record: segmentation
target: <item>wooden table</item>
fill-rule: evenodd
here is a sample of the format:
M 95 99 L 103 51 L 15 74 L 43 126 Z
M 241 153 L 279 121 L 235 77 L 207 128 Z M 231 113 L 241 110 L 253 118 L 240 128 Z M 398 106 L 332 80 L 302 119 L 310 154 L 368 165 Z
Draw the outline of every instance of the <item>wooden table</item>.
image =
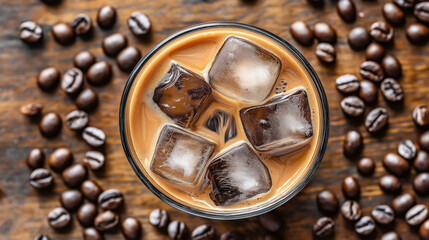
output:
M 91 124 L 104 130 L 108 138 L 105 150 L 107 155 L 107 168 L 100 174 L 90 174 L 90 178 L 99 182 L 105 189 L 118 188 L 125 194 L 125 204 L 120 217 L 131 216 L 141 219 L 145 239 L 167 239 L 165 235 L 158 234 L 147 222 L 148 212 L 157 207 L 166 208 L 173 219 L 184 220 L 191 230 L 203 223 L 214 225 L 219 234 L 228 230 L 237 230 L 247 234 L 250 239 L 263 236 L 264 232 L 255 218 L 230 222 L 208 220 L 185 214 L 168 206 L 148 191 L 135 175 L 125 158 L 120 141 L 118 125 L 118 110 L 122 89 L 127 79 L 127 74 L 120 71 L 112 60 L 103 54 L 100 45 L 103 37 L 115 32 L 124 32 L 128 37 L 130 45 L 136 46 L 145 53 L 158 42 L 170 34 L 184 27 L 207 21 L 236 21 L 255 25 L 269 30 L 294 44 L 312 64 L 320 76 L 329 99 L 331 118 L 331 131 L 329 145 L 323 161 L 312 181 L 298 196 L 277 210 L 285 222 L 280 236 L 284 239 L 312 239 L 312 224 L 322 215 L 317 209 L 315 202 L 316 194 L 324 189 L 333 190 L 343 203 L 340 185 L 343 178 L 349 175 L 357 177 L 361 185 L 362 195 L 360 202 L 366 216 L 376 204 L 388 204 L 393 197 L 382 194 L 377 184 L 378 178 L 386 173 L 380 162 L 386 153 L 396 151 L 397 144 L 404 138 L 417 139 L 418 133 L 411 119 L 411 112 L 417 104 L 428 103 L 429 85 L 429 46 L 412 46 L 406 39 L 403 28 L 395 28 L 395 42 L 388 48 L 388 52 L 398 57 L 402 63 L 404 76 L 400 81 L 405 92 L 405 102 L 400 106 L 390 106 L 379 96 L 379 106 L 387 106 L 390 116 L 390 127 L 383 137 L 373 138 L 365 130 L 361 121 L 349 122 L 339 108 L 339 101 L 344 97 L 335 90 L 335 78 L 340 74 L 352 73 L 358 75 L 358 67 L 364 58 L 364 52 L 353 52 L 347 44 L 346 35 L 353 26 L 359 25 L 368 27 L 373 21 L 382 20 L 381 5 L 385 0 L 367 2 L 356 0 L 359 16 L 355 24 L 344 24 L 335 11 L 334 1 L 327 0 L 324 8 L 313 8 L 305 0 L 257 0 L 246 3 L 239 0 L 147 0 L 143 1 L 127 0 L 118 1 L 108 0 L 64 0 L 58 7 L 47 6 L 36 0 L 0 1 L 0 144 L 0 239 L 31 239 L 39 233 L 49 234 L 54 239 L 81 239 L 82 229 L 75 219 L 67 232 L 57 232 L 49 227 L 46 219 L 49 211 L 59 205 L 58 194 L 66 189 L 59 176 L 55 175 L 56 186 L 51 193 L 42 196 L 28 185 L 29 170 L 23 161 L 32 147 L 42 147 L 48 156 L 57 147 L 69 147 L 73 150 L 76 162 L 81 161 L 84 152 L 90 149 L 76 134 L 64 127 L 58 138 L 46 139 L 40 136 L 36 123 L 19 114 L 19 106 L 33 101 L 43 103 L 46 111 L 57 111 L 64 118 L 67 113 L 75 108 L 73 102 L 59 89 L 52 93 L 41 92 L 36 86 L 35 77 L 40 70 L 48 66 L 55 66 L 63 71 L 72 66 L 72 56 L 79 51 L 88 49 L 101 59 L 111 62 L 114 68 L 114 78 L 108 86 L 94 88 L 99 94 L 101 102 L 97 110 L 91 116 Z M 117 8 L 119 18 L 114 28 L 108 31 L 101 31 L 97 26 L 90 40 L 77 39 L 76 43 L 67 47 L 61 46 L 54 41 L 49 31 L 54 23 L 61 21 L 70 22 L 76 13 L 85 12 L 94 19 L 98 8 L 105 4 L 111 4 Z M 337 64 L 329 66 L 319 62 L 314 53 L 316 45 L 305 47 L 298 45 L 291 37 L 289 31 L 290 23 L 301 19 L 312 25 L 320 21 L 327 21 L 336 28 L 339 36 L 337 46 Z M 376 171 L 373 177 L 358 176 L 354 160 L 345 159 L 342 152 L 343 135 L 350 129 L 358 129 L 364 136 L 365 147 L 362 156 L 373 157 L 377 163 Z M 126 26 L 126 19 L 136 9 L 149 15 L 153 24 L 153 31 L 150 40 L 141 41 L 133 37 Z M 19 23 L 32 19 L 42 24 L 45 34 L 44 43 L 38 47 L 30 47 L 19 40 L 17 34 Z M 355 239 L 359 238 L 340 216 L 336 215 L 336 239 Z M 394 222 L 403 239 L 417 239 L 416 229 L 408 227 L 401 218 Z M 410 184 L 414 171 L 410 177 L 402 179 L 403 192 L 413 192 Z M 106 239 L 122 238 L 119 230 L 105 235 Z M 376 236 L 380 237 L 382 233 L 395 227 L 378 228 Z M 428 198 L 419 197 L 417 202 L 428 204 Z M 414 22 L 413 16 L 408 16 L 407 23 Z

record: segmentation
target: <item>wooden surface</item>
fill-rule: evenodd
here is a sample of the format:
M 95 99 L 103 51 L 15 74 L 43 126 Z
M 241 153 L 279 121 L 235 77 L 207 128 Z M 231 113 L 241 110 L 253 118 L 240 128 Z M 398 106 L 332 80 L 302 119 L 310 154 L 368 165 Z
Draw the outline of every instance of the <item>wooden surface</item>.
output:
M 386 153 L 396 151 L 397 144 L 404 138 L 417 139 L 418 133 L 411 119 L 411 112 L 416 105 L 429 102 L 429 46 L 412 46 L 406 39 L 403 28 L 395 28 L 395 42 L 387 51 L 400 58 L 405 76 L 400 81 L 405 91 L 405 102 L 400 107 L 387 105 L 381 97 L 378 106 L 387 106 L 390 116 L 390 127 L 384 136 L 376 138 L 369 136 L 362 125 L 362 121 L 352 122 L 346 120 L 338 105 L 343 96 L 336 91 L 334 81 L 337 75 L 347 73 L 358 74 L 358 67 L 364 58 L 364 52 L 352 52 L 346 42 L 346 33 L 355 25 L 367 26 L 375 20 L 382 20 L 381 7 L 384 0 L 366 2 L 361 0 L 356 0 L 359 16 L 356 24 L 344 24 L 337 15 L 333 0 L 326 0 L 325 8 L 313 8 L 303 0 L 257 0 L 246 3 L 239 0 L 214 0 L 210 1 L 194 0 L 121 0 L 64 0 L 59 6 L 49 7 L 36 0 L 0 0 L 0 239 L 31 239 L 39 233 L 49 234 L 53 239 L 81 239 L 82 229 L 75 219 L 67 232 L 57 232 L 49 227 L 46 219 L 49 211 L 59 205 L 58 197 L 60 192 L 66 189 L 59 176 L 55 175 L 56 186 L 51 193 L 43 195 L 32 189 L 28 183 L 29 170 L 24 160 L 31 147 L 42 147 L 48 156 L 57 147 L 70 147 L 74 153 L 75 162 L 80 162 L 85 151 L 91 149 L 68 128 L 63 128 L 61 133 L 56 139 L 46 139 L 40 136 L 37 125 L 19 113 L 19 106 L 33 101 L 45 104 L 44 112 L 57 111 L 64 118 L 67 113 L 75 108 L 73 102 L 59 89 L 51 93 L 45 93 L 36 88 L 35 75 L 46 66 L 55 66 L 63 71 L 72 66 L 71 60 L 74 54 L 87 48 L 100 59 L 106 59 L 114 65 L 114 78 L 107 86 L 94 88 L 99 94 L 101 103 L 96 111 L 91 114 L 91 125 L 101 128 L 107 133 L 107 143 L 105 149 L 107 156 L 107 167 L 101 174 L 90 174 L 90 178 L 99 182 L 105 188 L 119 188 L 125 194 L 125 204 L 120 217 L 131 216 L 141 219 L 145 239 L 166 239 L 166 235 L 160 235 L 148 224 L 147 217 L 152 208 L 167 208 L 172 218 L 185 221 L 191 230 L 204 222 L 213 225 L 219 234 L 228 230 L 237 230 L 247 234 L 250 240 L 265 235 L 256 218 L 230 222 L 203 219 L 185 214 L 166 205 L 149 192 L 134 174 L 125 157 L 120 142 L 118 124 L 118 108 L 123 86 L 127 79 L 127 74 L 119 71 L 113 60 L 103 55 L 100 44 L 103 37 L 114 32 L 124 32 L 128 37 L 130 45 L 135 45 L 145 53 L 158 42 L 175 31 L 194 24 L 209 21 L 236 21 L 255 25 L 269 30 L 294 44 L 312 64 L 320 76 L 329 99 L 331 118 L 331 133 L 327 152 L 321 165 L 311 182 L 298 196 L 277 210 L 285 222 L 280 236 L 284 239 L 312 239 L 312 224 L 323 215 L 316 209 L 315 194 L 324 189 L 332 190 L 344 202 L 339 184 L 345 176 L 352 175 L 358 177 L 362 190 L 361 204 L 366 216 L 376 204 L 389 204 L 393 196 L 383 195 L 377 184 L 378 178 L 386 173 L 380 162 Z M 102 31 L 96 26 L 93 38 L 86 40 L 78 39 L 74 45 L 63 47 L 53 41 L 50 31 L 52 24 L 61 21 L 70 22 L 76 13 L 85 12 L 94 19 L 98 8 L 109 3 L 118 8 L 119 18 L 114 28 L 108 31 Z M 311 25 L 323 20 L 330 23 L 338 30 L 337 63 L 329 66 L 320 63 L 314 54 L 315 44 L 311 47 L 302 47 L 293 40 L 289 32 L 289 25 L 296 20 L 305 20 Z M 345 131 L 358 128 L 364 136 L 365 148 L 361 155 L 376 158 L 377 166 L 375 176 L 368 178 L 357 175 L 354 160 L 345 159 L 342 152 L 342 142 Z M 149 15 L 153 24 L 152 34 L 149 40 L 141 41 L 133 37 L 126 26 L 126 19 L 136 9 Z M 42 24 L 45 34 L 44 43 L 38 47 L 30 47 L 22 43 L 16 36 L 20 22 L 31 19 Z M 335 218 L 336 230 L 335 239 L 360 239 L 338 214 Z M 395 224 L 397 230 L 404 239 L 417 239 L 416 230 L 407 226 L 402 219 L 396 219 Z M 402 179 L 404 185 L 403 192 L 412 192 L 411 181 L 414 172 L 410 177 Z M 106 239 L 122 239 L 120 232 L 116 231 L 105 235 Z M 380 237 L 383 232 L 394 227 L 382 228 L 378 227 L 376 237 Z M 429 198 L 418 197 L 418 202 L 429 204 Z M 407 22 L 415 22 L 414 18 L 409 16 Z

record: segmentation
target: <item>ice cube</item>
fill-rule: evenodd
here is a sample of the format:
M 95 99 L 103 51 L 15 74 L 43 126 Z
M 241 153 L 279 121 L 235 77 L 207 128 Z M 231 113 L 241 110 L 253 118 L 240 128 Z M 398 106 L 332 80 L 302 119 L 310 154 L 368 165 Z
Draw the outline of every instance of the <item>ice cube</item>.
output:
M 205 127 L 210 130 L 222 136 L 223 134 L 223 139 L 224 143 L 228 142 L 231 139 L 237 136 L 237 129 L 234 116 L 224 111 L 220 110 L 215 110 L 212 115 L 211 114 L 205 123 Z
M 150 168 L 152 172 L 169 181 L 184 185 L 195 186 L 201 177 L 209 159 L 213 154 L 216 144 L 201 137 L 186 131 L 173 125 L 165 125 L 161 131 L 155 149 Z
M 225 42 L 218 53 L 209 72 L 209 81 L 213 88 L 222 94 L 230 98 L 240 101 L 255 103 L 262 102 L 271 92 L 279 75 L 281 67 L 281 62 L 279 58 L 266 50 L 245 39 L 236 37 L 229 37 Z
M 245 108 L 240 110 L 240 117 L 247 137 L 256 150 L 263 152 L 270 152 L 274 155 L 279 155 L 286 154 L 305 147 L 313 136 L 313 128 L 310 107 L 307 94 L 304 90 L 297 90 L 289 94 L 275 96 L 266 103 L 262 105 Z
M 208 178 L 211 184 L 211 190 L 210 197 L 216 205 L 225 206 L 233 204 L 253 197 L 259 194 L 264 193 L 270 190 L 272 185 L 271 177 L 268 169 L 246 142 L 242 143 L 213 160 L 208 167 Z
M 188 128 L 197 113 L 203 106 L 211 94 L 212 90 L 209 84 L 201 76 L 182 67 L 175 63 L 172 63 L 171 67 L 159 85 L 154 90 L 153 100 L 165 114 L 171 118 L 177 125 Z

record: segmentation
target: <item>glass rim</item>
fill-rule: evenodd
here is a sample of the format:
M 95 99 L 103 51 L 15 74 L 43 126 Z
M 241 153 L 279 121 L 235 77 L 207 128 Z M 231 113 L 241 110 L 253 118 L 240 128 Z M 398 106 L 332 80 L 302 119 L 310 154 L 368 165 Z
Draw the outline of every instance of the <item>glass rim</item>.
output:
M 317 74 L 310 64 L 299 51 L 285 40 L 270 32 L 255 26 L 241 23 L 231 22 L 211 22 L 209 23 L 204 23 L 191 26 L 178 31 L 168 36 L 156 45 L 143 57 L 139 61 L 131 73 L 125 85 L 121 99 L 119 111 L 119 127 L 122 146 L 128 161 L 136 175 L 151 192 L 164 202 L 177 209 L 193 215 L 210 219 L 223 220 L 231 220 L 247 218 L 257 216 L 268 212 L 277 208 L 287 202 L 298 194 L 310 181 L 321 162 L 326 150 L 330 130 L 329 117 L 329 108 L 327 98 L 321 82 Z M 164 46 L 174 40 L 182 36 L 198 31 L 213 28 L 222 28 L 220 27 L 231 28 L 237 28 L 251 31 L 269 38 L 282 46 L 296 57 L 310 76 L 317 90 L 321 105 L 321 109 L 323 116 L 321 125 L 322 129 L 318 151 L 310 168 L 305 174 L 301 181 L 283 196 L 275 201 L 257 209 L 252 209 L 245 212 L 226 213 L 211 212 L 193 208 L 180 203 L 167 196 L 155 187 L 146 177 L 139 167 L 131 152 L 130 146 L 127 138 L 125 122 L 125 114 L 129 93 L 140 71 L 151 58 Z

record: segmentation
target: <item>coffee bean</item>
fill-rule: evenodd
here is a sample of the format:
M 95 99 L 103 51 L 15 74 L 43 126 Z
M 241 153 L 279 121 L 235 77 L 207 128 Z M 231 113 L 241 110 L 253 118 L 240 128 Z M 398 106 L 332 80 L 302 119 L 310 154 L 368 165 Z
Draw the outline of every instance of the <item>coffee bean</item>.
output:
M 355 231 L 359 234 L 365 236 L 367 236 L 374 232 L 375 228 L 375 223 L 373 219 L 371 217 L 367 216 L 363 216 L 361 219 L 356 222 L 355 227 Z
M 97 208 L 95 204 L 86 202 L 88 203 L 85 203 L 81 205 L 76 214 L 76 216 L 79 222 L 83 227 L 87 227 L 92 226 L 95 218 L 97 214 Z
M 400 181 L 396 176 L 392 175 L 385 175 L 379 179 L 379 185 L 382 190 L 387 193 L 394 194 L 400 192 L 402 185 Z
M 94 220 L 94 224 L 96 229 L 103 232 L 112 230 L 113 229 L 118 225 L 119 221 L 119 216 L 113 212 L 109 210 L 106 211 L 101 213 L 100 213 L 96 216 Z
M 140 12 L 137 11 L 132 13 L 127 22 L 130 30 L 135 36 L 140 37 L 145 37 L 149 32 L 151 28 L 151 23 L 147 15 L 144 14 Z
M 184 240 L 188 239 L 188 234 L 189 236 L 187 225 L 186 227 L 185 223 L 178 221 L 172 221 L 168 226 L 168 234 L 171 240 Z
M 360 188 L 359 183 L 356 178 L 349 176 L 344 179 L 342 183 L 342 191 L 345 198 L 351 199 L 355 199 L 359 198 L 360 194 Z
M 403 141 L 398 145 L 398 154 L 402 157 L 407 160 L 412 160 L 416 157 L 417 153 L 417 149 L 415 144 L 412 140 L 408 139 L 407 139 Z
M 366 48 L 369 44 L 371 42 L 371 38 L 368 32 L 365 28 L 361 27 L 355 27 L 349 32 L 348 37 L 348 43 L 353 50 L 362 50 Z M 343 2 L 349 0 L 341 0 L 337 3 Z
M 395 4 L 388 2 L 390 3 L 385 3 L 382 9 L 382 12 L 384 17 L 388 22 L 394 26 L 402 26 L 405 22 L 405 15 L 403 11 L 397 6 Z
M 419 127 L 424 127 L 429 126 L 429 111 L 427 111 L 427 104 L 417 105 L 413 112 L 412 116 L 415 124 Z
M 139 61 L 141 57 L 141 53 L 139 49 L 135 47 L 132 46 L 128 46 L 119 53 L 116 58 L 116 62 L 121 70 L 128 72 L 131 72 L 136 65 Z
M 336 80 L 336 89 L 342 93 L 347 94 L 355 92 L 359 89 L 359 86 L 360 84 L 356 76 L 351 74 L 340 75 Z
M 297 21 L 292 24 L 290 30 L 292 37 L 299 43 L 305 46 L 309 46 L 313 44 L 314 34 L 312 30 L 305 22 L 301 21 Z
M 109 56 L 115 56 L 123 49 L 127 46 L 128 42 L 126 36 L 120 33 L 114 33 L 114 34 L 107 36 L 102 42 L 102 47 L 105 54 Z
M 64 45 L 68 45 L 72 44 L 75 40 L 75 36 L 73 28 L 68 24 L 64 23 L 56 23 L 52 28 L 51 32 L 54 38 L 59 44 Z
M 149 216 L 149 223 L 153 226 L 160 230 L 165 230 L 169 223 L 169 216 L 166 210 L 160 209 L 156 209 L 152 211 Z
M 403 216 L 411 207 L 415 205 L 415 200 L 414 196 L 408 193 L 403 193 L 405 194 L 402 194 L 393 199 L 391 206 L 397 216 Z
M 319 22 L 314 25 L 314 34 L 316 38 L 317 38 L 319 42 L 324 42 L 332 44 L 335 44 L 337 39 L 337 34 L 335 29 L 328 23 L 323 22 Z
M 387 43 L 393 40 L 394 34 L 393 28 L 392 28 L 386 23 L 382 21 L 378 21 L 378 22 L 373 23 L 370 28 L 370 34 L 372 38 L 376 41 L 380 43 Z
M 76 106 L 80 109 L 89 112 L 93 111 L 97 106 L 99 101 L 98 98 L 98 94 L 93 90 L 89 88 L 85 89 L 76 97 L 75 102 Z
M 419 150 L 415 159 L 413 163 L 413 166 L 417 172 L 429 172 L 429 155 L 426 151 L 422 150 Z
M 341 108 L 346 115 L 353 117 L 357 117 L 362 116 L 365 110 L 365 104 L 359 97 L 353 96 L 348 96 L 341 101 Z
M 45 91 L 51 91 L 56 88 L 60 79 L 60 75 L 61 75 L 58 69 L 54 67 L 49 67 L 44 69 L 38 74 L 37 79 L 37 84 L 39 88 Z
M 381 237 L 380 240 L 401 240 L 401 239 L 400 235 L 395 232 L 386 232 L 388 233 L 384 233 Z
M 353 0 L 340 0 L 336 2 L 336 7 L 338 15 L 346 22 L 349 23 L 355 22 L 357 13 L 356 7 Z
M 429 220 L 427 220 L 420 226 L 419 231 L 419 236 L 421 240 L 429 240 Z
M 215 229 L 211 226 L 206 225 L 202 225 L 194 229 L 191 235 L 192 236 L 192 240 L 211 240 L 215 238 Z
M 386 127 L 388 123 L 388 115 L 386 110 L 387 109 L 379 107 L 381 108 L 376 108 L 371 111 L 367 116 L 365 120 L 365 126 L 368 132 L 372 133 L 376 133 L 380 131 Z
M 48 163 L 51 169 L 56 172 L 60 172 L 72 164 L 73 160 L 73 155 L 71 151 L 67 148 L 58 148 L 51 154 L 48 160 Z
M 258 218 L 259 222 L 264 229 L 270 232 L 277 232 L 281 229 L 282 225 L 282 220 L 280 217 L 280 216 L 273 212 L 270 212 L 259 216 Z M 338 209 L 338 204 L 337 207 Z
M 29 183 L 32 187 L 38 190 L 46 189 L 52 186 L 54 180 L 49 170 L 42 168 L 38 168 L 34 170 L 33 170 L 31 174 L 30 173 Z
M 369 103 L 369 104 L 374 102 L 377 100 L 378 94 L 377 88 L 373 82 L 366 80 L 364 80 L 360 82 L 359 96 L 364 102 Z
M 112 72 L 111 65 L 107 62 L 103 61 L 99 61 L 91 66 L 88 70 L 86 75 L 87 77 L 88 82 L 93 85 L 102 85 L 106 84 L 111 81 L 112 76 Z
M 365 56 L 366 56 L 366 60 L 378 62 L 381 62 L 385 54 L 385 50 L 383 46 L 378 43 L 374 42 L 371 42 L 366 49 Z
M 42 118 L 39 124 L 39 129 L 42 135 L 48 138 L 54 137 L 60 133 L 62 127 L 62 123 L 61 118 L 58 114 L 54 112 L 50 112 L 50 113 L 45 114 Z
M 334 220 L 328 217 L 321 217 L 323 218 L 319 218 L 313 226 L 313 233 L 316 237 L 325 238 L 333 235 L 334 233 L 335 225 Z
M 85 228 L 83 232 L 83 236 L 84 240 L 103 240 L 103 236 L 94 228 L 90 227 L 91 228 Z
M 105 158 L 103 154 L 101 152 L 95 151 L 87 151 L 84 156 L 83 161 L 88 168 L 94 171 L 96 171 L 100 169 L 104 166 L 105 162 Z
M 413 7 L 415 3 L 415 0 L 393 0 L 394 3 L 398 6 L 403 9 L 409 9 Z
M 88 145 L 92 146 L 93 147 L 99 147 L 103 145 L 104 145 L 106 137 L 103 131 L 97 128 L 93 127 L 87 127 L 83 130 L 82 137 Z
M 387 78 L 382 81 L 382 82 L 380 86 L 380 89 L 384 98 L 388 101 L 391 102 L 398 102 L 402 101 L 404 96 L 402 87 L 400 85 L 397 81 L 392 78 Z
M 97 20 L 98 24 L 100 27 L 105 29 L 110 28 L 115 24 L 116 20 L 116 10 L 114 7 L 110 6 L 104 6 L 98 10 L 97 15 Z
M 123 197 L 122 193 L 115 189 L 110 189 L 101 193 L 98 198 L 98 206 L 103 209 L 106 210 L 113 210 L 117 209 L 122 205 L 123 201 Z
M 415 226 L 419 225 L 425 221 L 428 216 L 428 210 L 426 206 L 422 204 L 418 204 L 408 210 L 405 216 L 405 219 L 407 223 L 411 226 Z
M 374 207 L 371 212 L 371 215 L 376 222 L 380 224 L 385 225 L 389 224 L 393 222 L 395 217 L 393 210 L 387 205 L 381 205 Z
M 66 227 L 70 224 L 71 220 L 71 217 L 69 212 L 65 209 L 61 207 L 57 207 L 50 211 L 48 215 L 48 220 L 49 224 L 52 228 L 60 230 Z
M 85 35 L 89 33 L 92 29 L 92 23 L 91 19 L 88 15 L 84 14 L 79 14 L 77 15 L 76 15 L 72 22 L 72 28 L 73 28 L 76 35 Z
M 429 2 L 421 2 L 417 4 L 416 5 L 414 9 L 414 16 L 419 20 L 424 23 L 429 24 Z
M 26 163 L 27 165 L 30 169 L 34 169 L 43 167 L 45 158 L 45 155 L 42 149 L 38 148 L 33 148 L 28 154 L 26 159 Z
M 418 140 L 418 143 L 421 148 L 427 151 L 429 151 L 429 131 L 427 131 L 420 135 L 420 136 Z
M 43 234 L 41 234 L 37 235 L 34 239 L 35 240 L 50 240 L 52 239 L 48 236 Z
M 376 62 L 372 61 L 364 61 L 360 66 L 360 73 L 363 78 L 367 80 L 369 80 L 375 83 L 377 83 L 381 82 L 384 78 L 384 73 L 382 68 L 380 64 Z
M 65 169 L 62 173 L 62 178 L 64 182 L 68 187 L 73 188 L 79 188 L 82 182 L 88 178 L 88 172 L 86 168 L 86 167 L 81 164 L 74 164 Z
M 244 238 L 241 233 L 234 231 L 230 231 L 226 232 L 222 234 L 221 233 L 220 240 L 244 240 Z
M 61 81 L 61 86 L 62 90 L 68 94 L 69 94 L 73 95 L 78 93 L 81 89 L 83 85 L 84 78 L 83 74 L 81 70 L 77 68 L 71 68 L 66 71 L 63 75 Z
M 407 26 L 405 32 L 406 30 L 406 35 L 409 41 L 415 44 L 422 45 L 426 43 L 429 39 L 429 28 L 426 26 L 420 23 L 412 23 Z
M 333 214 L 337 212 L 339 207 L 339 203 L 338 199 L 334 193 L 328 190 L 324 190 L 318 194 L 316 199 L 317 205 L 320 211 L 325 212 L 323 213 Z
M 74 56 L 74 65 L 77 69 L 78 68 L 83 71 L 87 71 L 95 62 L 96 61 L 96 57 L 91 52 L 87 51 L 82 51 L 80 52 Z
M 360 174 L 364 175 L 368 176 L 373 174 L 375 169 L 375 161 L 371 158 L 362 158 L 358 161 L 357 166 L 357 168 Z
M 138 219 L 130 217 L 129 217 L 122 221 L 121 228 L 122 232 L 124 236 L 127 240 L 136 240 L 141 239 L 142 234 L 142 230 L 140 221 Z
M 402 75 L 402 68 L 401 64 L 397 58 L 391 55 L 386 55 L 383 59 L 381 64 L 385 74 L 385 76 L 395 78 L 400 78 Z
M 424 173 L 418 173 L 420 174 L 416 175 L 413 181 L 413 187 L 416 193 L 420 195 L 427 195 L 429 192 L 429 173 L 428 173 L 422 172 Z
M 83 111 L 79 110 L 74 110 L 67 115 L 66 118 L 65 122 L 67 127 L 72 130 L 79 131 L 86 127 L 88 125 L 89 121 L 89 117 L 87 113 Z
M 43 108 L 43 105 L 38 103 L 31 103 L 21 106 L 20 110 L 21 114 L 28 117 L 32 117 L 36 116 L 40 114 Z
M 40 41 L 43 37 L 43 30 L 40 25 L 39 25 L 33 21 L 26 21 L 21 24 L 19 28 L 19 36 L 21 40 L 27 43 L 35 43 Z
M 69 211 L 71 212 L 77 210 L 80 206 L 83 200 L 83 196 L 82 195 L 79 191 L 72 189 L 71 190 L 67 190 L 62 192 L 60 195 L 60 202 L 62 206 L 63 207 Z
M 405 176 L 409 173 L 410 169 L 409 163 L 404 159 L 398 155 L 393 153 L 389 153 L 384 157 L 383 161 L 383 165 L 387 171 L 399 177 L 401 177 Z
M 85 180 L 81 185 L 80 189 L 83 195 L 90 201 L 94 203 L 96 203 L 100 194 L 103 192 L 102 188 L 95 182 L 91 180 Z
M 315 53 L 319 60 L 325 63 L 331 63 L 335 62 L 336 56 L 336 51 L 334 46 L 328 43 L 319 43 L 317 46 L 316 51 Z
M 346 200 L 341 207 L 341 213 L 344 218 L 349 221 L 354 222 L 360 219 L 362 215 L 362 212 L 359 203 L 353 200 Z
M 357 131 L 352 130 L 347 132 L 343 142 L 343 149 L 344 155 L 348 156 L 349 157 L 355 156 L 360 153 L 363 147 L 363 140 L 361 134 Z
M 48 5 L 55 5 L 59 4 L 62 0 L 42 0 L 40 1 Z

